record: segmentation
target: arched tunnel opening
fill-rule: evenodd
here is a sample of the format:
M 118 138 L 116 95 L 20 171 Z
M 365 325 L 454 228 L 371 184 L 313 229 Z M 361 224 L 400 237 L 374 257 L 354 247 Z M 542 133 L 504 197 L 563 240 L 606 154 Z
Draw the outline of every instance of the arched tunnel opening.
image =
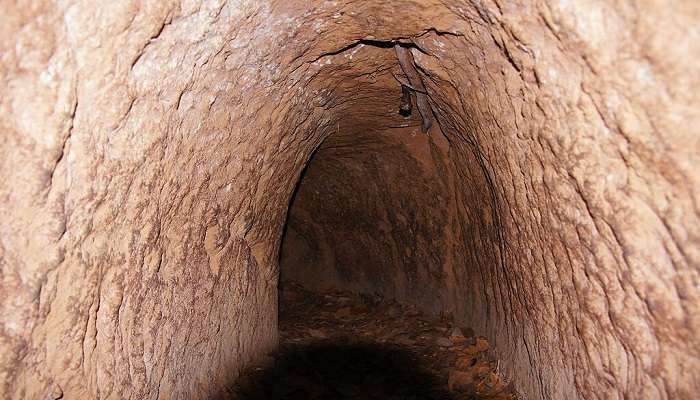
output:
M 461 218 L 454 183 L 457 178 L 448 141 L 430 109 L 418 112 L 418 93 L 426 94 L 421 81 L 412 86 L 398 58 L 400 50 L 387 43 L 360 45 L 332 55 L 342 59 L 352 55 L 358 65 L 382 53 L 388 63 L 367 74 L 367 80 L 352 79 L 352 89 L 337 91 L 338 103 L 349 103 L 351 112 L 343 113 L 334 130 L 317 148 L 301 174 L 288 211 L 280 252 L 279 310 L 280 350 L 276 369 L 252 377 L 242 391 L 252 398 L 329 396 L 335 398 L 453 398 L 448 392 L 460 393 L 461 397 L 500 399 L 516 398 L 516 391 L 508 385 L 485 337 L 476 338 L 465 317 L 468 279 L 461 243 L 471 239 L 462 236 Z M 413 368 L 397 368 L 395 359 L 403 353 Z M 432 120 L 424 126 L 424 115 Z
M 351 51 L 357 63 L 362 63 L 362 58 L 381 52 L 389 64 L 372 71 L 366 81 L 352 80 L 353 89 L 338 93 L 339 101 L 350 103 L 351 111 L 341 117 L 332 133 L 324 140 L 306 166 L 292 198 L 287 216 L 280 257 L 281 281 L 291 280 L 319 290 L 342 287 L 365 293 L 385 293 L 390 297 L 406 299 L 419 295 L 429 302 L 440 302 L 435 294 L 437 287 L 425 287 L 428 276 L 436 276 L 441 281 L 451 257 L 446 250 L 451 247 L 454 233 L 449 221 L 455 201 L 450 179 L 449 144 L 436 123 L 429 132 L 422 132 L 422 120 L 416 109 L 416 96 L 409 94 L 407 108 L 402 109 L 404 82 L 407 82 L 390 46 L 387 50 L 370 49 L 363 51 L 361 47 Z M 347 57 L 347 53 L 339 53 L 334 57 Z M 435 304 L 432 308 L 437 311 L 442 308 Z
M 493 396 L 541 399 L 692 399 L 700 392 L 700 245 L 697 162 L 700 151 L 697 60 L 700 56 L 699 9 L 692 0 L 675 4 L 616 2 L 402 0 L 393 2 L 349 1 L 196 1 L 8 4 L 0 19 L 0 126 L 4 139 L 0 148 L 0 399 L 87 398 L 209 399 L 234 396 L 232 390 L 260 372 L 268 389 L 295 379 L 289 371 L 301 359 L 332 386 L 348 368 L 366 377 L 330 398 L 357 398 L 384 379 L 422 399 L 482 395 L 486 386 L 504 389 Z M 383 339 L 379 347 L 364 342 L 328 348 L 328 330 L 361 337 L 357 329 Z M 422 366 L 423 355 L 399 350 L 423 345 L 449 364 Z M 302 353 L 283 350 L 295 339 L 322 343 Z

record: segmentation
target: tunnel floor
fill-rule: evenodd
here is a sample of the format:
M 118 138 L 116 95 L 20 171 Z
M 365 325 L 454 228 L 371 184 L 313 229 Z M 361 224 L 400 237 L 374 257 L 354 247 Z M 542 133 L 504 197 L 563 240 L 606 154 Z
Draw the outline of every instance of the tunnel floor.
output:
M 447 318 L 432 318 L 418 312 L 415 308 L 386 301 L 370 296 L 359 296 L 346 292 L 315 293 L 304 290 L 298 285 L 287 283 L 280 292 L 280 352 L 267 362 L 267 366 L 253 368 L 244 373 L 233 393 L 233 398 L 248 399 L 489 399 L 516 399 L 513 389 L 499 377 L 499 362 L 492 358 L 487 340 L 472 335 L 469 329 L 453 326 Z

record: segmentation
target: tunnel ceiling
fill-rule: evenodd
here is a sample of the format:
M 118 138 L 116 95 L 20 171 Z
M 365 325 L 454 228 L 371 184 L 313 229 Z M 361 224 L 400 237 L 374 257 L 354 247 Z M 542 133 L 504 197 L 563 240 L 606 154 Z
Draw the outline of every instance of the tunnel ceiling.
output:
M 267 1 L 38 2 L 5 6 L 0 26 L 0 126 L 4 139 L 0 145 L 0 398 L 211 398 L 277 344 L 278 257 L 290 200 L 305 167 L 316 150 L 321 169 L 307 171 L 325 196 L 343 195 L 347 206 L 376 199 L 397 212 L 380 216 L 397 229 L 381 231 L 394 252 L 390 263 L 428 259 L 413 270 L 439 297 L 431 302 L 411 284 L 413 278 L 388 274 L 366 280 L 384 282 L 391 295 L 411 297 L 433 311 L 448 311 L 494 343 L 508 375 L 526 398 L 692 398 L 700 389 L 696 378 L 700 369 L 699 218 L 697 156 L 700 150 L 697 60 L 700 56 L 699 10 L 695 1 L 662 2 L 562 1 Z M 399 114 L 402 69 L 397 60 L 396 43 L 407 47 L 425 90 L 435 124 L 424 134 L 417 109 L 408 120 Z M 347 191 L 366 178 L 369 170 L 398 184 L 365 186 L 367 198 L 354 198 Z M 329 178 L 349 168 L 355 171 L 345 188 Z M 369 237 L 359 221 L 357 231 L 335 231 L 339 237 Z M 411 226 L 422 230 L 410 238 L 399 238 Z M 312 217 L 333 218 L 330 208 Z M 358 205 L 364 213 L 382 209 Z M 414 197 L 408 184 L 425 193 Z M 344 144 L 357 150 L 343 155 Z

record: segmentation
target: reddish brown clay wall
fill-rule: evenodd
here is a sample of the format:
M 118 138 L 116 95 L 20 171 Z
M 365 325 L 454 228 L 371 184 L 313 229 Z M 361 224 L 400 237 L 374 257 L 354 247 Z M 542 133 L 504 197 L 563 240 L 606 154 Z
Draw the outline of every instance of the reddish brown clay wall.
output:
M 288 204 L 305 164 L 327 137 L 359 139 L 407 122 L 396 113 L 401 90 L 391 73 L 401 74 L 392 46 L 398 42 L 408 46 L 423 79 L 436 124 L 416 149 L 406 144 L 412 128 L 317 174 L 320 178 L 363 163 L 387 179 L 409 182 L 446 199 L 448 206 L 429 204 L 403 187 L 364 186 L 380 208 L 348 202 L 348 211 L 376 212 L 397 206 L 384 220 L 412 211 L 417 233 L 380 234 L 392 250 L 414 247 L 415 255 L 393 254 L 380 276 L 395 293 L 425 301 L 424 287 L 441 293 L 430 307 L 451 312 L 494 341 L 510 375 L 527 398 L 694 398 L 700 369 L 698 171 L 700 111 L 698 106 L 699 10 L 695 2 L 531 1 L 239 1 L 39 2 L 4 5 L 0 23 L 0 398 L 209 398 L 234 379 L 239 371 L 275 346 L 278 256 Z M 361 243 L 376 231 L 358 219 L 352 235 Z M 348 194 L 327 184 L 323 196 Z M 390 162 L 371 161 L 371 154 L 385 154 Z M 363 170 L 351 175 L 350 186 L 362 179 Z

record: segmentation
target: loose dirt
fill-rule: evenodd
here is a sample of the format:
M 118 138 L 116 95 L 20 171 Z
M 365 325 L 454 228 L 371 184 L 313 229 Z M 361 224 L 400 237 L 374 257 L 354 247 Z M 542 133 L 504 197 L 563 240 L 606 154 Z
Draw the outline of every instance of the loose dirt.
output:
M 369 296 L 359 296 L 347 292 L 313 293 L 289 283 L 280 292 L 280 352 L 263 364 L 245 372 L 234 390 L 234 398 L 251 399 L 489 399 L 497 400 L 516 399 L 514 390 L 499 374 L 499 365 L 486 339 L 474 336 L 471 329 L 453 324 L 449 318 L 428 317 L 411 307 Z

